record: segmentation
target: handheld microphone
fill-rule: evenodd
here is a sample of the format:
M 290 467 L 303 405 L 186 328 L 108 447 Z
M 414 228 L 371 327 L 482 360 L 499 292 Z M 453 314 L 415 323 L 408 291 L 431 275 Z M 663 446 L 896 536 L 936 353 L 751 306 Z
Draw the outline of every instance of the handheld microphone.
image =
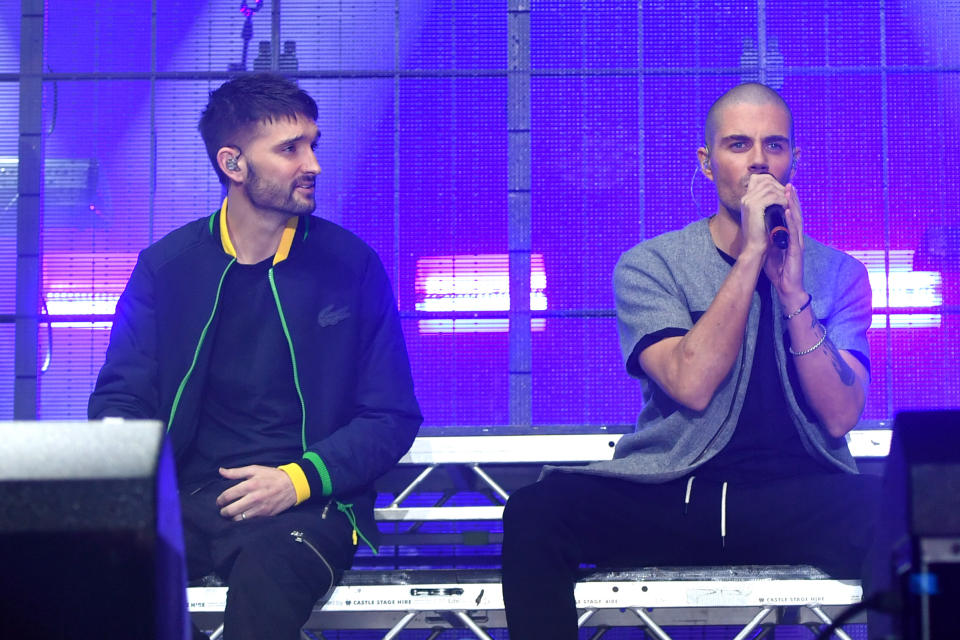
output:
M 764 216 L 768 232 L 772 242 L 776 246 L 781 249 L 787 249 L 789 241 L 788 231 L 785 219 L 785 211 L 783 206 L 779 204 L 771 204 L 766 207 L 764 211 Z

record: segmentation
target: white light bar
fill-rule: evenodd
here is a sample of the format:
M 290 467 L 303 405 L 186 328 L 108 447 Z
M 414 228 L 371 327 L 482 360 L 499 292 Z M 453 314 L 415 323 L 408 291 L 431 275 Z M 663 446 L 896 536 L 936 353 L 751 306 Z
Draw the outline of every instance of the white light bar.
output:
M 936 307 L 942 305 L 942 282 L 940 273 L 933 271 L 913 271 L 914 250 L 852 250 L 847 252 L 865 265 L 867 269 L 873 296 L 872 303 L 875 308 L 894 307 Z M 872 329 L 891 328 L 917 328 L 940 327 L 941 318 L 939 314 L 874 314 L 871 323 Z
M 510 311 L 509 270 L 509 254 L 476 254 L 427 257 L 418 259 L 415 274 L 416 310 L 432 312 Z M 420 333 L 496 333 L 509 331 L 508 318 L 448 319 L 420 319 L 418 326 Z M 531 254 L 530 309 L 536 311 L 547 309 L 545 268 L 542 254 Z M 531 330 L 542 331 L 545 327 L 545 318 L 531 320 Z

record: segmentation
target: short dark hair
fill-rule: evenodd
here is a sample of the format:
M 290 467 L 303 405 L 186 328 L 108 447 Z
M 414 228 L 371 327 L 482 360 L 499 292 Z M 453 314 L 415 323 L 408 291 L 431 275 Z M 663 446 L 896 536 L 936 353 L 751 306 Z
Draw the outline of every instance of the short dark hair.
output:
M 716 133 L 717 124 L 721 111 L 730 105 L 744 103 L 757 105 L 764 104 L 776 104 L 782 107 L 789 117 L 790 125 L 789 135 L 791 147 L 795 146 L 792 110 L 779 93 L 767 85 L 751 82 L 738 85 L 730 89 L 718 98 L 709 109 L 704 126 L 704 134 L 705 144 L 708 149 L 712 147 Z
M 282 118 L 296 119 L 300 115 L 315 121 L 318 116 L 318 109 L 315 101 L 292 81 L 275 73 L 253 73 L 239 76 L 228 81 L 212 92 L 207 105 L 201 116 L 198 127 L 211 162 L 222 185 L 229 180 L 217 164 L 217 152 L 224 146 L 238 146 L 237 141 L 262 123 L 269 123 Z

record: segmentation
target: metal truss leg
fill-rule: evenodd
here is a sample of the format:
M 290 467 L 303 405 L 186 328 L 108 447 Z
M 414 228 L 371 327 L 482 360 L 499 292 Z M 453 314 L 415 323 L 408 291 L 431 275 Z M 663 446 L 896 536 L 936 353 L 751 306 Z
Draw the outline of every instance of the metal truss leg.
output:
M 582 613 L 578 619 L 577 624 L 578 628 L 583 627 L 590 618 L 596 613 L 596 609 L 592 609 L 588 608 Z
M 416 615 L 416 612 L 408 612 L 389 630 L 382 640 L 393 640 L 413 619 Z
M 388 505 L 388 508 L 397 508 L 414 490 L 419 484 L 437 468 L 436 464 L 428 466 L 422 470 L 420 474 Z
M 671 640 L 670 636 L 658 625 L 654 622 L 647 612 L 640 608 L 634 608 L 633 611 L 643 621 L 646 626 L 645 632 L 646 631 L 654 635 L 659 640 Z
M 771 639 L 775 637 L 775 625 L 761 625 L 761 632 L 752 640 L 762 640 L 766 638 L 771 638 Z
M 441 496 L 434 502 L 433 507 L 441 507 L 451 500 L 457 491 L 445 490 Z M 406 533 L 414 533 L 420 530 L 425 521 L 417 521 L 411 523 Z M 394 523 L 396 527 L 405 522 L 410 522 L 408 521 L 403 521 Z M 395 530 L 399 532 L 399 528 Z
M 223 635 L 223 631 L 224 625 L 222 624 L 210 634 L 210 640 L 221 640 Z
M 505 501 L 509 499 L 509 494 L 490 476 L 477 464 L 474 463 L 469 465 L 473 472 L 478 476 Z
M 807 605 L 808 609 L 810 609 L 823 623 L 828 625 L 832 623 L 832 619 L 826 615 L 820 607 L 816 605 Z M 842 640 L 851 640 L 850 636 L 838 627 L 833 633 Z
M 453 611 L 454 615 L 458 618 L 473 632 L 475 636 L 481 640 L 492 640 L 492 638 L 481 628 L 463 611 Z
M 594 634 L 591 636 L 589 640 L 599 640 L 608 632 L 610 628 L 605 626 L 597 628 Z
M 745 627 L 735 636 L 734 640 L 745 640 L 753 631 L 773 609 L 772 607 L 763 607 Z

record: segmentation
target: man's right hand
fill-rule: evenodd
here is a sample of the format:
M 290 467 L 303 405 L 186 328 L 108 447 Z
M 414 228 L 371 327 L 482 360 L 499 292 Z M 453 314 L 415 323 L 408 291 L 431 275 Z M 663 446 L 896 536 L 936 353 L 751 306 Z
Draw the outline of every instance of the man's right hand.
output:
M 754 173 L 749 176 L 746 193 L 741 199 L 741 227 L 744 239 L 743 250 L 760 255 L 765 255 L 771 245 L 768 234 L 765 217 L 765 208 L 772 204 L 779 204 L 786 208 L 788 203 L 785 187 L 778 182 L 770 173 Z
M 231 468 L 220 468 L 219 472 L 222 477 L 242 481 L 219 494 L 216 502 L 221 509 L 220 513 L 223 517 L 237 521 L 244 520 L 254 517 L 262 517 L 275 515 L 295 505 L 297 498 L 293 483 L 285 472 L 277 468 L 258 465 L 250 465 L 245 467 Z

